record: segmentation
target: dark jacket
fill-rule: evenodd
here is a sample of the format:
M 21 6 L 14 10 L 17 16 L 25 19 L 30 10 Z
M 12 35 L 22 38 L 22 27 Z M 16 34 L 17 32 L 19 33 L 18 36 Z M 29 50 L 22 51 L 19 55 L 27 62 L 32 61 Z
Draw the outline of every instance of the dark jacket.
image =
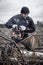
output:
M 29 15 L 26 19 L 24 18 L 19 14 L 14 16 L 6 23 L 6 27 L 9 28 L 13 27 L 11 26 L 15 24 L 16 24 L 20 26 L 21 25 L 23 25 L 27 27 L 28 28 L 29 28 L 31 29 L 27 31 L 27 30 L 25 31 L 31 33 L 35 31 L 35 26 L 33 22 L 32 18 L 29 17 Z

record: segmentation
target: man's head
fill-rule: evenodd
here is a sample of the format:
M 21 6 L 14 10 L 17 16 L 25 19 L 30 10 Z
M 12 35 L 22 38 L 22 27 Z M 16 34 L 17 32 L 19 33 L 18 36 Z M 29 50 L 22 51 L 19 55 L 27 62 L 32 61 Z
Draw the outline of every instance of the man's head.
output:
M 29 13 L 29 9 L 26 7 L 22 7 L 21 11 L 21 15 L 25 18 L 27 17 Z

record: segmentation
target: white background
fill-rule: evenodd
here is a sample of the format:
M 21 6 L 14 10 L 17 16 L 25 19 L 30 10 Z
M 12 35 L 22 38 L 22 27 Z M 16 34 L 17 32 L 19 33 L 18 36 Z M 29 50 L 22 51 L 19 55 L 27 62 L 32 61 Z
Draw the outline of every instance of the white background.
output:
M 1 24 L 5 23 L 13 16 L 20 13 L 20 11 L 23 6 L 27 6 L 30 10 L 30 12 L 29 17 L 30 15 L 33 19 L 35 24 L 39 19 L 39 21 L 43 21 L 43 0 L 0 0 L 0 22 Z

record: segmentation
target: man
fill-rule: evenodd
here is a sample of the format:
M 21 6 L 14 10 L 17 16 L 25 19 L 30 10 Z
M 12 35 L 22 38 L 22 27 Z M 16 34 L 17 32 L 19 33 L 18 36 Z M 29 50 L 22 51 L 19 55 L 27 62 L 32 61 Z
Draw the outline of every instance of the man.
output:
M 16 15 L 11 18 L 6 24 L 7 29 L 8 28 L 11 28 L 13 26 L 11 25 L 17 24 L 18 25 L 22 25 L 26 26 L 27 30 L 28 28 L 29 30 L 24 31 L 27 32 L 31 33 L 35 31 L 35 26 L 33 21 L 31 17 L 28 16 L 29 12 L 29 9 L 27 7 L 23 7 L 21 10 L 21 14 Z
M 34 32 L 35 30 L 35 28 L 32 18 L 31 19 L 28 15 L 29 13 L 29 9 L 27 7 L 23 7 L 21 10 L 21 14 L 16 15 L 11 18 L 6 24 L 7 27 L 9 28 L 13 27 L 11 26 L 15 24 L 22 25 L 23 25 L 27 27 L 28 28 L 30 28 L 30 31 L 28 32 Z
M 20 26 L 22 25 L 26 27 L 26 30 L 23 32 L 31 33 L 35 31 L 35 26 L 33 21 L 31 17 L 28 16 L 29 12 L 29 9 L 27 7 L 23 7 L 21 10 L 21 13 L 12 17 L 6 24 L 7 29 L 8 28 L 11 28 L 13 26 L 11 25 L 18 24 L 16 25 Z M 29 34 L 24 34 L 24 37 L 27 37 L 28 35 Z

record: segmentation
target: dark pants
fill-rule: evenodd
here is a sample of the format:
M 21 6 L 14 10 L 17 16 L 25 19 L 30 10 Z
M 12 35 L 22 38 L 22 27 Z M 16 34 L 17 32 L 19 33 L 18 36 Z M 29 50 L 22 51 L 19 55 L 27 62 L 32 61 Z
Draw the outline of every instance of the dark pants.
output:
M 28 42 L 24 42 L 24 44 L 23 44 L 28 51 L 31 50 L 32 47 L 30 43 Z

